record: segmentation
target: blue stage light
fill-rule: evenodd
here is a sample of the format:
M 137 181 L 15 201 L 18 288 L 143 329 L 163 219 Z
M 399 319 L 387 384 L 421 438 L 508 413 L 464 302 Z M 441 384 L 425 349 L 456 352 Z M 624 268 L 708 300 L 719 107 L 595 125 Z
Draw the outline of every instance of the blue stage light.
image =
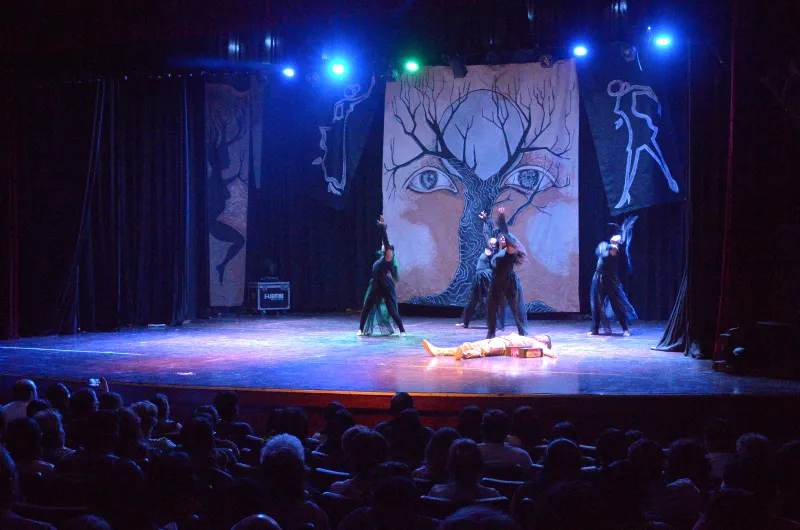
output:
M 670 37 L 665 35 L 661 35 L 661 36 L 656 37 L 655 41 L 654 41 L 656 45 L 663 48 L 663 47 L 667 47 L 671 45 L 671 39 Z
M 331 66 L 331 72 L 337 76 L 342 76 L 345 74 L 346 68 L 343 62 L 334 62 Z
M 577 45 L 573 50 L 574 55 L 580 57 L 587 55 L 588 51 L 587 47 L 583 45 Z
M 284 75 L 287 77 L 294 77 L 295 73 L 295 71 L 293 68 L 289 67 L 282 69 L 283 76 Z

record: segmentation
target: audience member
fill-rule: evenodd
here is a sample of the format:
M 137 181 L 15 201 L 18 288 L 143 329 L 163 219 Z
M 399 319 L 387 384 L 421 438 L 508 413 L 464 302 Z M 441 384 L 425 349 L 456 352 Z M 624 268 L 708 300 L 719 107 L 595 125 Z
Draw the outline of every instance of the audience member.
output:
M 66 435 L 66 446 L 76 448 L 81 447 L 86 443 L 83 437 L 87 429 L 88 419 L 98 408 L 98 400 L 95 391 L 90 388 L 82 388 L 77 391 L 70 397 L 69 406 L 69 414 L 64 417 L 64 427 Z
M 753 457 L 771 459 L 774 457 L 774 449 L 768 438 L 758 433 L 749 433 L 741 436 L 736 443 L 736 452 L 739 457 Z
M 800 441 L 795 440 L 781 446 L 776 455 L 776 463 L 778 498 L 777 508 L 780 515 L 789 519 L 800 522 Z
M 224 391 L 217 394 L 214 400 L 214 405 L 219 415 L 219 422 L 216 427 L 216 434 L 219 438 L 237 443 L 243 442 L 246 437 L 253 434 L 253 430 L 249 424 L 238 420 L 239 408 L 239 397 L 237 393 L 232 391 Z
M 19 418 L 9 423 L 7 430 L 6 446 L 15 463 L 22 491 L 26 500 L 37 501 L 41 499 L 39 490 L 43 489 L 42 481 L 47 479 L 52 475 L 54 466 L 42 460 L 42 435 L 39 426 L 32 418 Z
M 73 452 L 73 451 L 65 446 L 65 433 L 63 427 L 60 413 L 54 409 L 49 409 L 38 413 L 34 417 L 42 432 L 42 449 L 43 447 L 42 459 L 54 465 L 64 456 Z
M 478 499 L 492 498 L 501 496 L 497 489 L 481 486 L 479 482 L 484 464 L 479 447 L 473 440 L 461 438 L 451 444 L 448 466 L 451 479 L 450 483 L 434 485 L 429 492 L 429 496 L 448 499 L 460 502 L 471 502 Z
M 17 485 L 18 481 L 15 463 L 7 451 L 0 445 L 0 527 L 4 530 L 56 530 L 54 527 L 48 524 L 24 518 L 12 513 L 13 504 L 17 499 Z
M 182 426 L 176 421 L 171 420 L 170 415 L 170 406 L 168 398 L 165 394 L 155 394 L 149 401 L 155 405 L 157 409 L 157 423 L 153 430 L 151 437 L 158 438 L 179 434 Z
M 393 421 L 391 432 L 391 441 L 389 441 L 390 455 L 393 460 L 402 462 L 414 468 L 420 465 L 424 459 L 425 449 L 432 435 L 432 431 L 422 425 L 418 412 L 412 407 L 401 412 Z
M 27 407 L 30 402 L 38 398 L 37 392 L 37 388 L 34 382 L 29 379 L 17 380 L 13 387 L 13 401 L 5 405 L 5 419 L 7 424 L 18 418 L 27 418 Z
M 245 518 L 233 526 L 230 530 L 281 530 L 281 528 L 275 520 L 270 517 L 263 514 L 257 514 Z
M 26 418 L 32 418 L 37 413 L 52 408 L 48 400 L 42 399 L 34 399 L 28 403 L 26 410 Z
M 397 419 L 404 410 L 410 409 L 414 408 L 413 398 L 408 393 L 402 392 L 398 392 L 391 399 L 389 407 L 389 412 L 392 418 L 391 419 L 380 423 L 376 426 L 375 430 L 383 436 L 391 446 L 392 440 L 392 428 L 396 419 Z
M 420 467 L 413 472 L 413 477 L 430 481 L 436 484 L 443 484 L 449 482 L 448 462 L 450 447 L 454 441 L 459 438 L 459 433 L 454 429 L 447 427 L 443 427 L 434 433 L 427 447 L 424 465 Z
M 610 428 L 603 431 L 598 438 L 596 445 L 596 464 L 599 469 L 610 465 L 618 461 L 626 459 L 628 448 L 627 441 L 624 433 L 618 429 Z
M 460 509 L 454 514 L 445 519 L 438 527 L 439 530 L 515 530 L 518 528 L 514 521 L 507 515 L 494 509 L 480 506 L 471 506 Z
M 735 452 L 735 438 L 733 435 L 728 421 L 720 418 L 716 418 L 709 421 L 704 428 L 704 440 L 707 458 L 711 467 L 711 478 L 718 482 L 721 482 L 726 468 L 734 463 L 736 457 Z
M 134 411 L 129 408 L 122 408 L 116 411 L 119 419 L 119 434 L 116 447 L 115 455 L 135 461 L 147 459 L 151 456 L 150 449 L 146 442 L 142 433 L 141 420 Z
M 532 408 L 528 406 L 520 406 L 514 411 L 511 421 L 510 432 L 506 440 L 509 445 L 523 449 L 530 455 L 534 454 L 535 449 L 544 444 L 541 427 Z
M 115 392 L 110 392 L 106 393 L 101 393 L 98 397 L 98 410 L 103 410 L 116 411 L 123 408 L 123 400 L 121 395 Z
M 523 521 L 523 529 L 564 530 L 590 529 L 595 530 L 612 530 L 606 508 L 598 494 L 590 484 L 578 481 L 563 481 L 555 484 L 547 489 L 535 502 L 533 521 Z
M 351 459 L 353 478 L 333 483 L 330 487 L 330 491 L 354 500 L 366 500 L 374 486 L 373 473 L 378 465 L 386 460 L 388 452 L 388 445 L 384 437 L 375 431 L 368 431 L 357 434 L 352 442 Z
M 702 506 L 703 492 L 707 492 L 710 487 L 710 466 L 705 456 L 704 446 L 695 440 L 680 439 L 670 445 L 664 477 L 667 484 L 660 498 L 651 498 L 651 507 L 655 507 L 662 520 L 668 523 L 677 529 L 691 529 L 698 519 Z
M 317 450 L 333 458 L 343 458 L 344 454 L 342 447 L 342 437 L 346 431 L 355 425 L 355 421 L 352 415 L 346 409 L 338 411 L 327 425 L 326 430 L 326 441 Z
M 353 445 L 353 441 L 360 433 L 372 431 L 369 428 L 363 425 L 355 425 L 345 431 L 345 432 L 341 437 L 341 441 L 342 455 L 346 462 L 346 467 L 348 471 L 350 471 L 352 459 Z
M 483 412 L 476 406 L 466 406 L 460 411 L 456 429 L 462 438 L 469 438 L 479 444 L 483 442 L 482 422 L 483 418 Z
M 345 410 L 345 406 L 338 402 L 330 402 L 323 410 L 323 414 L 322 414 L 325 424 L 319 432 L 315 433 L 312 438 L 320 444 L 325 442 L 327 438 L 327 425 L 339 410 Z
M 323 530 L 330 529 L 327 515 L 315 504 L 308 500 L 304 489 L 306 469 L 304 463 L 304 450 L 302 444 L 296 437 L 286 434 L 281 434 L 270 439 L 262 449 L 261 460 L 261 480 L 266 492 L 267 513 L 276 520 L 283 530 L 301 530 L 306 524 L 312 524 L 314 529 Z
M 572 423 L 567 421 L 557 423 L 553 426 L 550 439 L 553 440 L 561 438 L 562 439 L 566 439 L 572 441 L 576 444 L 580 444 L 578 431 L 576 426 Z
M 345 518 L 339 526 L 339 530 L 434 530 L 439 522 L 418 515 L 418 493 L 414 482 L 406 477 L 393 477 L 388 479 L 378 482 L 370 506 L 357 509 Z
M 565 439 L 558 439 L 549 443 L 546 450 L 542 468 L 533 479 L 526 482 L 518 488 L 512 500 L 511 509 L 513 514 L 518 517 L 522 512 L 524 498 L 535 499 L 550 487 L 561 481 L 574 481 L 579 479 L 581 471 L 581 454 L 579 446 L 573 441 Z
M 133 403 L 130 408 L 140 419 L 140 427 L 143 441 L 152 449 L 158 451 L 172 450 L 176 448 L 176 445 L 166 437 L 158 438 L 153 438 L 153 433 L 158 423 L 158 410 L 155 404 L 148 401 L 141 401 Z
M 488 466 L 501 467 L 517 467 L 523 472 L 528 472 L 532 465 L 531 458 L 525 450 L 512 446 L 505 442 L 510 426 L 508 416 L 501 410 L 489 410 L 483 417 L 482 426 L 484 442 L 478 446 L 480 450 L 484 464 Z
M 55 383 L 49 385 L 46 390 L 46 397 L 54 409 L 58 410 L 62 417 L 65 417 L 69 412 L 70 392 L 66 386 L 62 383 Z

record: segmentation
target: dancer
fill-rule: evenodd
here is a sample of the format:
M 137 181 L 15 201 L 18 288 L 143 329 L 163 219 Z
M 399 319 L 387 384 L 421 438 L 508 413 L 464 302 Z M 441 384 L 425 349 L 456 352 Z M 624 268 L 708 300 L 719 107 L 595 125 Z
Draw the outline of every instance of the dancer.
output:
M 617 274 L 617 262 L 619 254 L 624 249 L 630 269 L 630 260 L 628 251 L 632 238 L 632 229 L 637 217 L 633 216 L 625 220 L 622 226 L 611 224 L 617 228 L 616 233 L 608 241 L 599 243 L 595 251 L 598 258 L 596 269 L 592 282 L 590 298 L 592 315 L 592 329 L 589 335 L 598 335 L 601 322 L 606 334 L 611 334 L 611 329 L 607 314 L 608 306 L 619 321 L 625 337 L 630 336 L 628 322 L 638 318 L 623 289 Z
M 398 269 L 394 253 L 394 246 L 388 241 L 387 228 L 382 214 L 377 222 L 382 232 L 382 256 L 372 265 L 372 273 L 361 314 L 358 336 L 363 336 L 367 319 L 373 311 L 380 311 L 379 306 L 381 302 L 385 304 L 386 310 L 399 329 L 401 338 L 406 336 L 405 330 L 399 315 L 394 281 L 398 279 Z
M 504 336 L 473 342 L 466 342 L 456 348 L 440 348 L 423 339 L 422 344 L 431 356 L 454 356 L 458 360 L 480 357 L 499 356 L 537 357 L 544 356 L 552 358 L 558 358 L 552 350 L 552 341 L 549 335 L 544 334 L 531 337 L 524 336 L 517 334 L 512 334 Z
M 508 227 L 505 217 L 505 208 L 501 207 L 498 211 L 498 224 L 500 235 L 505 241 L 505 247 L 496 254 L 492 259 L 493 274 L 489 291 L 487 306 L 487 323 L 488 331 L 487 338 L 491 339 L 495 337 L 498 307 L 507 301 L 518 330 L 518 335 L 527 335 L 527 314 L 522 286 L 519 278 L 513 269 L 516 265 L 524 263 L 527 254 L 525 248 L 517 238 L 508 231 Z
M 479 216 L 484 222 L 483 233 L 484 231 L 485 248 L 478 259 L 476 266 L 475 277 L 472 284 L 471 297 L 462 314 L 462 321 L 456 324 L 456 326 L 468 328 L 478 303 L 482 301 L 488 306 L 487 302 L 492 278 L 492 270 L 491 259 L 499 252 L 501 245 L 505 247 L 505 238 L 500 241 L 492 236 L 491 221 L 486 212 L 482 211 Z M 499 306 L 500 329 L 504 329 L 505 319 L 504 303 Z

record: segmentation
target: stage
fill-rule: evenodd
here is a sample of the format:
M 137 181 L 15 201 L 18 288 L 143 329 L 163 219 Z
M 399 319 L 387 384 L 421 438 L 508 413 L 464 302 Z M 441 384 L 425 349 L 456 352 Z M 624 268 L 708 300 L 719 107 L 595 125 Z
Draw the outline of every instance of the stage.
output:
M 483 321 L 468 329 L 456 328 L 456 319 L 428 318 L 406 318 L 408 337 L 357 337 L 358 316 L 299 315 L 217 318 L 176 327 L 128 329 L 112 333 L 88 333 L 75 336 L 30 338 L 0 343 L 0 373 L 7 376 L 78 380 L 101 376 L 116 383 L 290 391 L 322 391 L 334 393 L 387 393 L 402 391 L 420 394 L 515 395 L 707 395 L 730 394 L 800 394 L 800 383 L 715 373 L 710 362 L 693 360 L 680 353 L 651 351 L 663 332 L 663 323 L 636 322 L 631 337 L 623 338 L 617 328 L 612 336 L 587 336 L 587 320 L 531 320 L 530 332 L 550 334 L 558 359 L 483 358 L 457 361 L 450 357 L 430 357 L 420 345 L 423 338 L 443 347 L 486 338 Z

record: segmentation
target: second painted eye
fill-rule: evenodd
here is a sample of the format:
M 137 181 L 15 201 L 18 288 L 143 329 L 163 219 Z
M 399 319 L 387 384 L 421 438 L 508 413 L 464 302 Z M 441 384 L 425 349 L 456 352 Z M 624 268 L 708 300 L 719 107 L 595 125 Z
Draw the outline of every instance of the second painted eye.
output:
M 419 193 L 429 193 L 441 190 L 448 191 L 454 194 L 459 193 L 451 177 L 437 168 L 430 167 L 426 167 L 418 170 L 409 177 L 404 186 L 406 188 Z
M 544 179 L 552 178 L 544 168 L 537 166 L 523 166 L 507 176 L 503 183 L 504 186 L 508 186 L 522 193 L 527 195 L 539 189 L 542 184 Z

